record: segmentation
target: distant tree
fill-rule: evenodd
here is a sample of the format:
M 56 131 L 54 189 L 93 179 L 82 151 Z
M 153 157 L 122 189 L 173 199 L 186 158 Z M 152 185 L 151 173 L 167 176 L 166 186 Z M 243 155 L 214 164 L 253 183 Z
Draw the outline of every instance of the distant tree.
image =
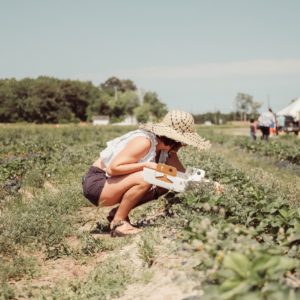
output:
M 75 117 L 83 121 L 87 120 L 87 108 L 90 102 L 93 102 L 98 96 L 98 89 L 94 86 L 93 86 L 91 82 L 84 82 L 67 80 L 62 82 L 61 89 L 64 101 L 71 109 L 71 110 L 75 115 Z
M 133 115 L 136 107 L 140 105 L 138 97 L 136 91 L 136 87 L 131 80 L 121 80 L 115 77 L 111 77 L 102 84 L 100 84 L 99 92 L 99 96 L 95 100 L 90 103 L 88 107 L 89 120 L 93 115 L 98 114 L 109 115 L 112 120 L 120 121 L 125 115 Z
M 250 112 L 252 103 L 253 103 L 253 96 L 250 95 L 245 93 L 238 93 L 235 99 L 236 103 L 236 109 L 237 111 L 240 115 L 241 120 L 247 121 L 247 114 Z
M 107 116 L 112 114 L 112 107 L 114 99 L 114 98 L 107 93 L 99 89 L 98 89 L 97 93 L 97 97 L 93 97 L 89 104 L 87 108 L 87 115 L 89 120 L 91 120 L 93 116 L 100 115 L 105 115 Z
M 0 122 L 9 122 L 24 121 L 42 123 L 49 123 L 66 122 L 82 120 L 86 120 L 87 116 L 87 107 L 90 102 L 95 102 L 99 95 L 99 89 L 89 82 L 84 82 L 68 80 L 61 80 L 49 77 L 42 76 L 35 79 L 26 78 L 19 81 L 14 79 L 0 80 Z
M 221 124 L 221 119 L 223 124 L 230 121 L 233 121 L 235 117 L 235 112 L 226 113 L 222 113 L 219 111 L 215 111 L 217 112 L 209 112 L 201 114 L 198 114 L 194 115 L 195 123 L 198 124 L 202 124 L 206 121 L 209 121 L 215 124 Z
M 255 118 L 259 115 L 258 110 L 262 105 L 262 103 L 260 102 L 252 101 L 251 106 L 250 104 L 251 108 L 251 116 Z
M 141 120 L 146 120 L 149 116 L 153 120 L 160 119 L 166 112 L 166 107 L 164 103 L 160 102 L 156 93 L 150 92 L 146 93 L 143 99 L 142 107 L 140 110 L 136 110 L 141 104 L 138 97 L 135 84 L 130 79 L 122 80 L 112 77 L 98 87 L 94 86 L 91 82 L 84 82 L 73 80 L 61 80 L 50 77 L 42 76 L 35 79 L 29 78 L 25 78 L 21 80 L 11 79 L 0 80 L 0 122 L 12 122 L 23 121 L 41 123 L 53 123 L 64 122 L 85 121 L 95 115 L 108 115 L 113 119 L 118 120 L 122 118 L 126 115 L 133 115 L 137 111 Z
M 56 79 L 47 77 L 38 77 L 37 79 L 32 81 L 30 89 L 28 89 L 28 97 L 23 100 L 24 104 L 24 118 L 26 121 L 42 123 L 57 123 L 60 121 L 58 117 L 60 109 L 64 106 L 63 100 L 61 96 L 60 81 Z
M 120 94 L 117 100 L 118 102 L 122 103 L 121 107 L 122 106 L 124 110 L 124 114 L 127 114 L 132 116 L 134 113 L 134 109 L 140 105 L 138 96 L 136 93 L 136 92 L 131 91 L 127 91 L 125 92 Z
M 108 79 L 103 83 L 100 86 L 101 89 L 107 92 L 112 96 L 115 95 L 116 92 L 121 92 L 123 93 L 127 91 L 134 91 L 137 89 L 135 85 L 132 81 L 128 79 L 124 80 L 120 80 L 119 78 L 115 77 L 111 77 Z
M 138 122 L 143 123 L 147 123 L 145 122 L 149 121 L 151 108 L 149 104 L 148 103 L 144 103 L 144 104 L 136 108 L 135 107 L 134 113 Z
M 12 86 L 12 80 L 4 79 L 6 80 L 0 80 L 0 122 L 14 122 L 18 120 L 19 118 L 18 112 L 16 108 L 17 106 L 17 96 Z
M 150 108 L 150 114 L 155 118 L 153 119 L 158 120 L 160 119 L 167 113 L 167 109 L 165 104 L 160 101 L 157 94 L 154 92 L 146 92 L 143 99 L 143 103 L 145 104 L 149 104 Z
M 137 88 L 133 81 L 128 79 L 124 79 L 126 80 L 122 80 L 122 87 L 123 91 L 122 89 L 123 92 L 130 91 L 136 91 L 137 89 Z
M 248 116 L 256 117 L 258 114 L 258 109 L 260 108 L 262 104 L 259 102 L 253 100 L 253 96 L 243 93 L 238 93 L 235 99 L 236 103 L 236 109 L 240 116 L 240 119 L 246 121 Z
M 51 104 L 49 103 L 49 99 L 43 99 L 37 96 L 28 96 L 23 102 L 23 112 L 22 114 L 25 121 L 31 122 L 42 123 L 53 122 L 58 121 L 56 117 L 53 113 L 50 108 Z
M 110 117 L 116 119 L 116 121 L 119 121 L 122 116 L 126 115 L 126 102 L 121 100 L 122 96 L 121 97 L 122 93 L 117 91 L 114 97 L 110 97 L 110 101 L 109 104 L 111 108 L 110 115 Z
M 30 78 L 25 78 L 23 79 L 18 81 L 13 79 L 9 80 L 11 81 L 12 89 L 14 90 L 16 97 L 16 105 L 15 110 L 18 115 L 18 120 L 21 121 L 30 121 L 26 119 L 25 109 L 26 103 L 27 98 L 32 96 L 35 84 L 35 80 Z

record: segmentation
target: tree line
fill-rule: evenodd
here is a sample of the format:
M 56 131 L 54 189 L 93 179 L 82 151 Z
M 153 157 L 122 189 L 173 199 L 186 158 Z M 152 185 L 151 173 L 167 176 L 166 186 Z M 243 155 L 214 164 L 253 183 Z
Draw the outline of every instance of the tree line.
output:
M 253 96 L 248 94 L 239 92 L 236 96 L 234 100 L 235 104 L 235 110 L 231 112 L 227 113 L 223 113 L 219 111 L 202 113 L 203 114 L 195 114 L 194 117 L 196 123 L 200 124 L 209 121 L 214 124 L 222 124 L 233 121 L 246 121 L 252 118 L 257 119 L 259 115 L 258 109 L 262 106 L 262 103 L 254 100 Z
M 154 92 L 147 92 L 143 95 L 139 95 L 137 88 L 133 81 L 127 79 L 123 80 L 113 76 L 98 86 L 96 86 L 90 82 L 86 82 L 75 80 L 64 80 L 42 76 L 35 79 L 30 78 L 26 78 L 19 80 L 13 79 L 0 79 L 0 122 L 20 122 L 24 121 L 38 123 L 61 123 L 85 121 L 90 121 L 95 115 L 105 115 L 109 116 L 112 122 L 121 120 L 126 115 L 135 115 L 138 121 L 143 122 L 160 119 L 167 111 L 166 105 L 160 101 L 158 95 Z
M 0 79 L 0 122 L 17 122 L 52 123 L 63 123 L 85 121 L 91 121 L 93 116 L 104 115 L 109 116 L 112 123 L 121 121 L 126 115 L 135 116 L 139 122 L 156 121 L 163 117 L 167 111 L 166 105 L 160 101 L 158 95 L 154 92 L 146 92 L 143 96 L 139 93 L 136 86 L 133 81 L 128 79 L 122 80 L 116 77 L 111 77 L 104 82 L 97 86 L 88 81 L 68 80 L 62 80 L 50 77 L 41 76 L 36 79 L 29 78 L 25 78 L 21 80 L 11 79 Z M 258 113 L 257 110 L 262 104 L 253 100 L 253 96 L 243 93 L 238 93 L 235 99 L 236 107 L 236 112 L 222 113 L 219 111 L 194 115 L 196 123 L 203 123 L 206 121 L 210 121 L 215 124 L 220 124 L 235 120 L 246 120 L 252 117 L 257 117 Z

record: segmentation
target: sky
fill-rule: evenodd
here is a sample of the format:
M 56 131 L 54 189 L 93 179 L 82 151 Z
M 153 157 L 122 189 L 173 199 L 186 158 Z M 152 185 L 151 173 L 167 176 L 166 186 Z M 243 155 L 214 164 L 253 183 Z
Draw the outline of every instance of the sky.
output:
M 194 113 L 200 113 L 217 111 L 228 112 L 233 111 L 235 96 L 240 92 L 252 95 L 254 100 L 262 103 L 261 111 L 268 108 L 268 103 L 275 112 L 286 106 L 291 100 L 300 96 L 300 0 L 253 0 L 249 1 L 239 0 L 105 0 L 0 0 L 0 78 L 12 78 L 21 79 L 25 77 L 51 76 L 63 79 L 75 79 L 91 81 L 97 86 L 112 76 L 133 80 L 142 92 L 151 91 L 156 92 L 162 102 L 166 103 L 169 109 L 181 109 Z

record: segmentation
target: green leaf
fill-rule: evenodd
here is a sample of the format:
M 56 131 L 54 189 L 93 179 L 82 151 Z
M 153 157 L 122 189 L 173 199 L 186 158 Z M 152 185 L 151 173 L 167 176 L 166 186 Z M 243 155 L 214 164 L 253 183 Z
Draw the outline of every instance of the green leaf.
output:
M 247 278 L 250 268 L 250 262 L 248 258 L 244 255 L 236 252 L 237 253 L 231 253 L 225 256 L 223 263 L 223 266 L 226 268 L 230 269 L 243 278 Z
M 235 288 L 243 282 L 243 279 L 235 277 L 231 277 L 233 278 L 230 278 L 224 281 L 220 287 L 220 289 L 222 292 L 226 292 L 233 289 L 234 288 Z
M 265 295 L 273 293 L 277 293 L 281 289 L 281 285 L 278 284 L 278 282 L 272 282 L 270 283 L 266 283 L 261 290 L 262 294 Z
M 269 293 L 266 295 L 263 293 L 264 298 L 261 299 L 274 300 L 297 300 L 295 299 L 291 299 L 289 298 L 289 294 L 287 290 L 283 291 L 280 291 L 280 287 L 278 285 L 278 290 L 275 292 L 273 292 L 269 294 Z
M 249 282 L 244 281 L 239 284 L 239 285 L 232 289 L 228 291 L 223 293 L 222 295 L 222 299 L 227 300 L 233 299 L 235 296 L 239 295 L 239 296 L 244 294 L 248 292 L 250 289 L 251 287 L 252 286 L 247 283 Z
M 220 293 L 218 287 L 215 285 L 210 285 L 204 288 L 204 295 L 202 296 L 201 297 L 202 300 L 220 300 Z
M 268 269 L 267 273 L 270 275 L 272 275 L 276 273 L 280 273 L 285 272 L 297 267 L 299 264 L 296 260 L 286 257 L 279 257 L 276 264 Z M 275 262 L 275 259 L 274 260 Z
M 252 271 L 256 272 L 261 274 L 262 273 L 266 272 L 268 269 L 273 267 L 277 265 L 279 261 L 279 257 L 267 255 L 262 255 L 256 258 L 255 258 L 252 264 Z
M 246 292 L 248 293 L 244 295 L 240 295 L 238 298 L 238 300 L 260 300 L 262 299 L 260 293 L 258 292 Z
M 284 218 L 287 218 L 289 214 L 287 210 L 285 209 L 280 209 L 279 211 L 280 215 Z

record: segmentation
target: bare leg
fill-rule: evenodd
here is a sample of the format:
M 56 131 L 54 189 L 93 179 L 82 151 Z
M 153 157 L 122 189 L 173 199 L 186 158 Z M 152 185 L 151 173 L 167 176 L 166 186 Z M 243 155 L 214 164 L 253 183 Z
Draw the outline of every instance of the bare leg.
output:
M 111 223 L 112 234 L 113 236 L 117 235 L 121 235 L 134 234 L 138 233 L 142 230 L 134 227 L 128 222 L 124 222 L 128 217 L 128 215 L 133 207 L 140 201 L 141 196 L 147 192 L 150 188 L 149 184 L 144 183 L 142 184 L 138 184 L 129 189 L 123 196 L 121 202 Z
M 154 190 L 150 190 L 151 185 L 144 181 L 142 172 L 136 172 L 131 174 L 109 178 L 105 185 L 100 198 L 100 205 L 105 206 L 111 206 L 120 203 L 119 207 L 110 211 L 115 213 L 111 226 L 113 227 L 121 221 L 122 222 L 128 218 L 128 215 L 133 208 L 153 200 L 166 193 L 168 190 L 161 188 L 157 188 Z M 177 153 L 173 152 L 166 163 L 176 167 L 180 171 L 184 172 L 184 168 L 177 157 Z M 131 232 L 135 233 L 134 228 L 127 221 L 117 229 L 125 234 Z
M 152 189 L 148 191 L 145 195 L 134 207 L 135 208 L 146 203 L 150 201 L 155 200 L 167 193 L 169 190 L 159 187 L 154 188 L 156 189 Z
M 129 189 L 123 196 L 120 204 L 113 221 L 124 220 L 126 219 L 128 215 L 132 208 L 136 206 L 136 205 L 147 192 L 149 190 L 150 186 L 149 184 L 145 183 L 143 184 L 138 184 Z
M 164 188 L 158 187 L 154 188 L 156 189 L 151 189 L 147 191 L 147 192 L 132 208 L 132 209 L 137 207 L 150 201 L 158 199 L 160 197 L 168 192 L 168 190 Z M 169 158 L 167 159 L 166 164 L 176 167 L 176 169 L 182 172 L 185 172 L 185 169 L 178 158 L 177 153 L 173 152 L 172 152 Z M 112 209 L 110 213 L 109 213 L 112 218 L 116 213 L 118 209 L 118 207 Z
M 111 206 L 120 203 L 115 215 L 111 223 L 112 234 L 116 234 L 116 231 L 119 235 L 130 234 L 134 234 L 140 231 L 140 230 L 134 227 L 127 221 L 128 215 L 131 210 L 140 200 L 147 192 L 150 189 L 151 185 L 143 180 L 143 176 L 142 172 L 137 172 L 123 176 L 118 176 L 110 178 L 106 182 L 100 197 L 100 205 L 105 206 Z
M 151 185 L 145 182 L 143 178 L 142 172 L 137 172 L 126 175 L 112 177 L 107 180 L 105 184 L 100 197 L 99 202 L 101 206 L 111 206 L 115 205 L 119 203 L 123 200 L 123 195 L 130 189 L 135 187 L 136 191 L 136 195 L 141 199 L 145 193 L 149 189 Z
M 168 192 L 168 190 L 160 187 L 156 187 L 155 189 L 151 189 L 147 191 L 147 192 L 142 198 L 133 208 L 133 209 L 141 205 L 151 201 L 157 199 Z M 117 207 L 115 207 L 111 210 L 110 211 L 107 218 L 110 223 L 113 219 L 119 207 L 118 205 Z M 130 220 L 128 216 L 126 219 L 126 221 L 130 223 Z

